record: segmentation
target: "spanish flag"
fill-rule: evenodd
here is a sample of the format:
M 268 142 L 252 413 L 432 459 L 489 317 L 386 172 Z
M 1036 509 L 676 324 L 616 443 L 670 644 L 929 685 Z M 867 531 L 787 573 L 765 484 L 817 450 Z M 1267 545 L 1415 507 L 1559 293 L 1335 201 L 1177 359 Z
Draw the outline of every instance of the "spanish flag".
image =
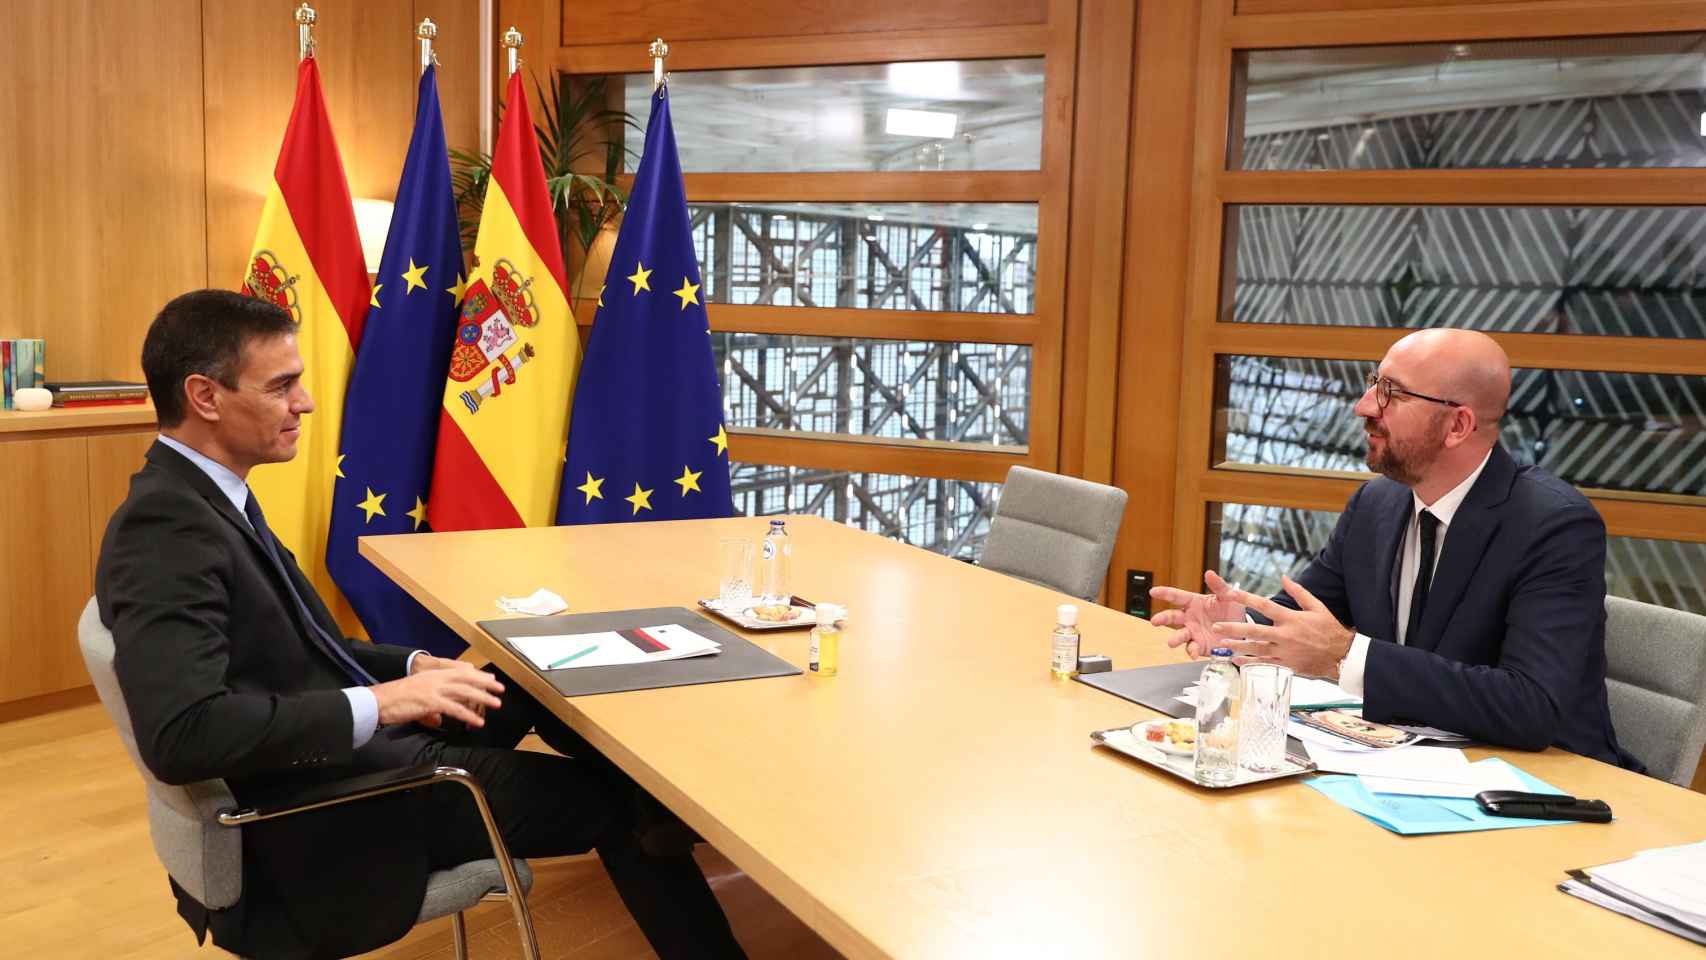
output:
M 471 278 L 462 298 L 444 394 L 428 508 L 429 524 L 438 531 L 545 525 L 553 523 L 574 383 L 580 362 L 579 339 L 567 299 L 564 263 L 525 90 L 517 73 L 508 80 L 507 105 L 492 160 L 492 169 L 477 236 Z
M 289 462 L 258 466 L 248 478 L 276 536 L 291 551 L 346 629 L 355 630 L 356 620 L 328 574 L 325 563 L 327 535 L 335 479 L 339 474 L 339 439 L 345 390 L 371 297 L 347 182 L 327 113 L 315 58 L 308 56 L 299 65 L 296 99 L 268 190 L 244 282 L 245 293 L 286 307 L 300 326 L 296 339 L 305 364 L 304 383 L 317 409 L 303 420 L 295 458 Z

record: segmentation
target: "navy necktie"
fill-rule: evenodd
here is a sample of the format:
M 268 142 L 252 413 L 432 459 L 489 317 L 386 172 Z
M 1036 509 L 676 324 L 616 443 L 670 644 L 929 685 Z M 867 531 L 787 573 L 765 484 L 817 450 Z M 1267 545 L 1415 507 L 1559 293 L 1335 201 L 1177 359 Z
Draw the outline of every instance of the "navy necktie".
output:
M 1418 516 L 1420 537 L 1420 556 L 1416 580 L 1412 594 L 1405 638 L 1406 645 L 1416 645 L 1419 639 L 1418 632 L 1430 586 L 1436 548 L 1436 539 L 1440 520 L 1427 510 L 1421 510 Z
M 291 598 L 317 646 L 340 667 L 345 674 L 358 685 L 373 685 L 376 681 L 350 654 L 343 645 L 325 631 L 315 619 L 292 580 L 276 541 L 265 520 L 254 494 L 250 489 L 244 509 L 245 514 L 253 527 L 276 571 L 283 581 Z

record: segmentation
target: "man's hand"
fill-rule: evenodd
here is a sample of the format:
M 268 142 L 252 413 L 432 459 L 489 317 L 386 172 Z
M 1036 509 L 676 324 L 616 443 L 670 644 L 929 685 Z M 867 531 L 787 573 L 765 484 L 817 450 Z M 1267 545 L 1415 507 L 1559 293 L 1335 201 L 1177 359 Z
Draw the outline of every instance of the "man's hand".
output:
M 1245 619 L 1245 605 L 1233 597 L 1239 592 L 1231 588 L 1215 571 L 1205 571 L 1204 580 L 1212 593 L 1206 594 L 1191 593 L 1174 587 L 1158 586 L 1151 588 L 1151 597 L 1171 604 L 1178 608 L 1157 613 L 1150 619 L 1153 624 L 1176 629 L 1166 642 L 1174 649 L 1184 644 L 1187 654 L 1193 658 L 1207 657 L 1219 640 L 1211 629 L 1215 622 L 1224 620 L 1241 621 Z
M 503 685 L 492 675 L 467 663 L 422 655 L 417 657 L 413 673 L 405 678 L 375 685 L 369 688 L 378 703 L 380 724 L 419 722 L 429 726 L 437 726 L 445 716 L 455 718 L 473 729 L 482 726 L 484 709 L 499 707 Z
M 1233 648 L 1239 664 L 1252 662 L 1275 663 L 1289 667 L 1298 675 L 1339 679 L 1339 663 L 1349 653 L 1355 633 L 1341 624 L 1319 600 L 1289 577 L 1282 577 L 1282 587 L 1302 608 L 1295 610 L 1240 590 L 1233 590 L 1230 597 L 1262 614 L 1272 621 L 1272 626 L 1247 622 L 1217 622 L 1211 628 L 1217 644 Z

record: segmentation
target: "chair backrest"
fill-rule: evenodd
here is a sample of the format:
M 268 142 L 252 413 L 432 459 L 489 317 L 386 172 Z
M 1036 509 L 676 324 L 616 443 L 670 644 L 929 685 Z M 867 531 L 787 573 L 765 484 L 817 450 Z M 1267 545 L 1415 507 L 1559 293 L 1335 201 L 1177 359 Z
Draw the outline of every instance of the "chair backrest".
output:
M 983 566 L 1093 602 L 1099 596 L 1127 499 L 1127 493 L 1119 488 L 1015 465 L 1009 471 L 991 524 L 981 560 Z
M 1607 690 L 1611 715 L 1620 744 L 1646 764 L 1651 775 L 1685 787 L 1690 785 L 1706 743 L 1706 617 L 1624 598 L 1607 596 L 1606 605 Z
M 209 909 L 223 909 L 235 903 L 241 892 L 241 831 L 219 826 L 216 813 L 238 806 L 223 780 L 212 780 L 180 786 L 167 785 L 155 778 L 140 758 L 127 704 L 113 668 L 114 646 L 113 636 L 101 621 L 97 601 L 91 597 L 78 623 L 79 645 L 99 697 L 118 730 L 121 741 L 144 782 L 151 837 L 158 858 L 177 884 Z

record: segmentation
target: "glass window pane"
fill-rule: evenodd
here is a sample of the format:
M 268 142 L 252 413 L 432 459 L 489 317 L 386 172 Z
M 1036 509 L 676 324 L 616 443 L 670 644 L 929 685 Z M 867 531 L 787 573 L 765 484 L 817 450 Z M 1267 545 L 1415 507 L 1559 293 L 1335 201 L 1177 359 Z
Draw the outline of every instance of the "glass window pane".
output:
M 1700 118 L 1706 107 L 1706 34 L 1661 35 L 1341 48 L 1254 51 L 1239 57 L 1246 77 L 1242 130 L 1234 130 L 1234 167 L 1249 170 L 1647 167 L 1706 167 L 1706 141 L 1701 137 Z
M 730 470 L 736 513 L 752 517 L 777 514 L 813 514 L 950 556 L 974 559 L 980 555 L 1001 487 L 999 483 L 926 478 L 870 473 L 855 473 L 735 462 Z
M 1280 592 L 1279 576 L 1299 573 L 1324 544 L 1338 518 L 1338 513 L 1235 503 L 1210 504 L 1207 544 L 1208 565 L 1245 589 L 1262 596 Z M 1608 542 L 1606 577 L 1608 593 L 1699 614 L 1706 614 L 1706 544 L 1679 541 L 1610 536 Z
M 1519 463 L 1536 463 L 1579 488 L 1706 496 L 1706 376 L 1617 373 L 1594 371 L 1518 369 L 1513 372 L 1513 390 L 1500 441 Z M 1362 422 L 1353 412 L 1374 362 L 1232 355 L 1217 358 L 1218 395 L 1227 399 L 1217 418 L 1216 460 L 1312 469 L 1365 470 Z
M 1036 204 L 928 204 L 799 203 L 776 205 L 725 203 L 690 205 L 694 239 L 708 302 L 723 303 L 1028 314 L 1035 311 L 1037 211 Z
M 1041 58 L 704 71 L 675 71 L 670 76 L 671 115 L 683 169 L 689 172 L 791 171 L 1040 170 L 1044 66 Z M 644 129 L 649 118 L 652 75 L 646 73 L 623 76 L 625 107 Z M 637 166 L 637 149 L 628 156 L 629 173 Z
M 911 440 L 1024 447 L 1027 443 L 1031 347 L 1023 345 L 904 341 L 717 332 L 713 345 L 723 384 L 726 422 L 730 428 L 753 428 Z
M 1228 225 L 1237 253 L 1227 261 L 1236 272 L 1232 303 L 1221 305 L 1223 322 L 1396 327 L 1458 327 L 1482 330 L 1670 338 L 1706 338 L 1706 207 L 1427 207 L 1253 205 L 1230 208 Z

